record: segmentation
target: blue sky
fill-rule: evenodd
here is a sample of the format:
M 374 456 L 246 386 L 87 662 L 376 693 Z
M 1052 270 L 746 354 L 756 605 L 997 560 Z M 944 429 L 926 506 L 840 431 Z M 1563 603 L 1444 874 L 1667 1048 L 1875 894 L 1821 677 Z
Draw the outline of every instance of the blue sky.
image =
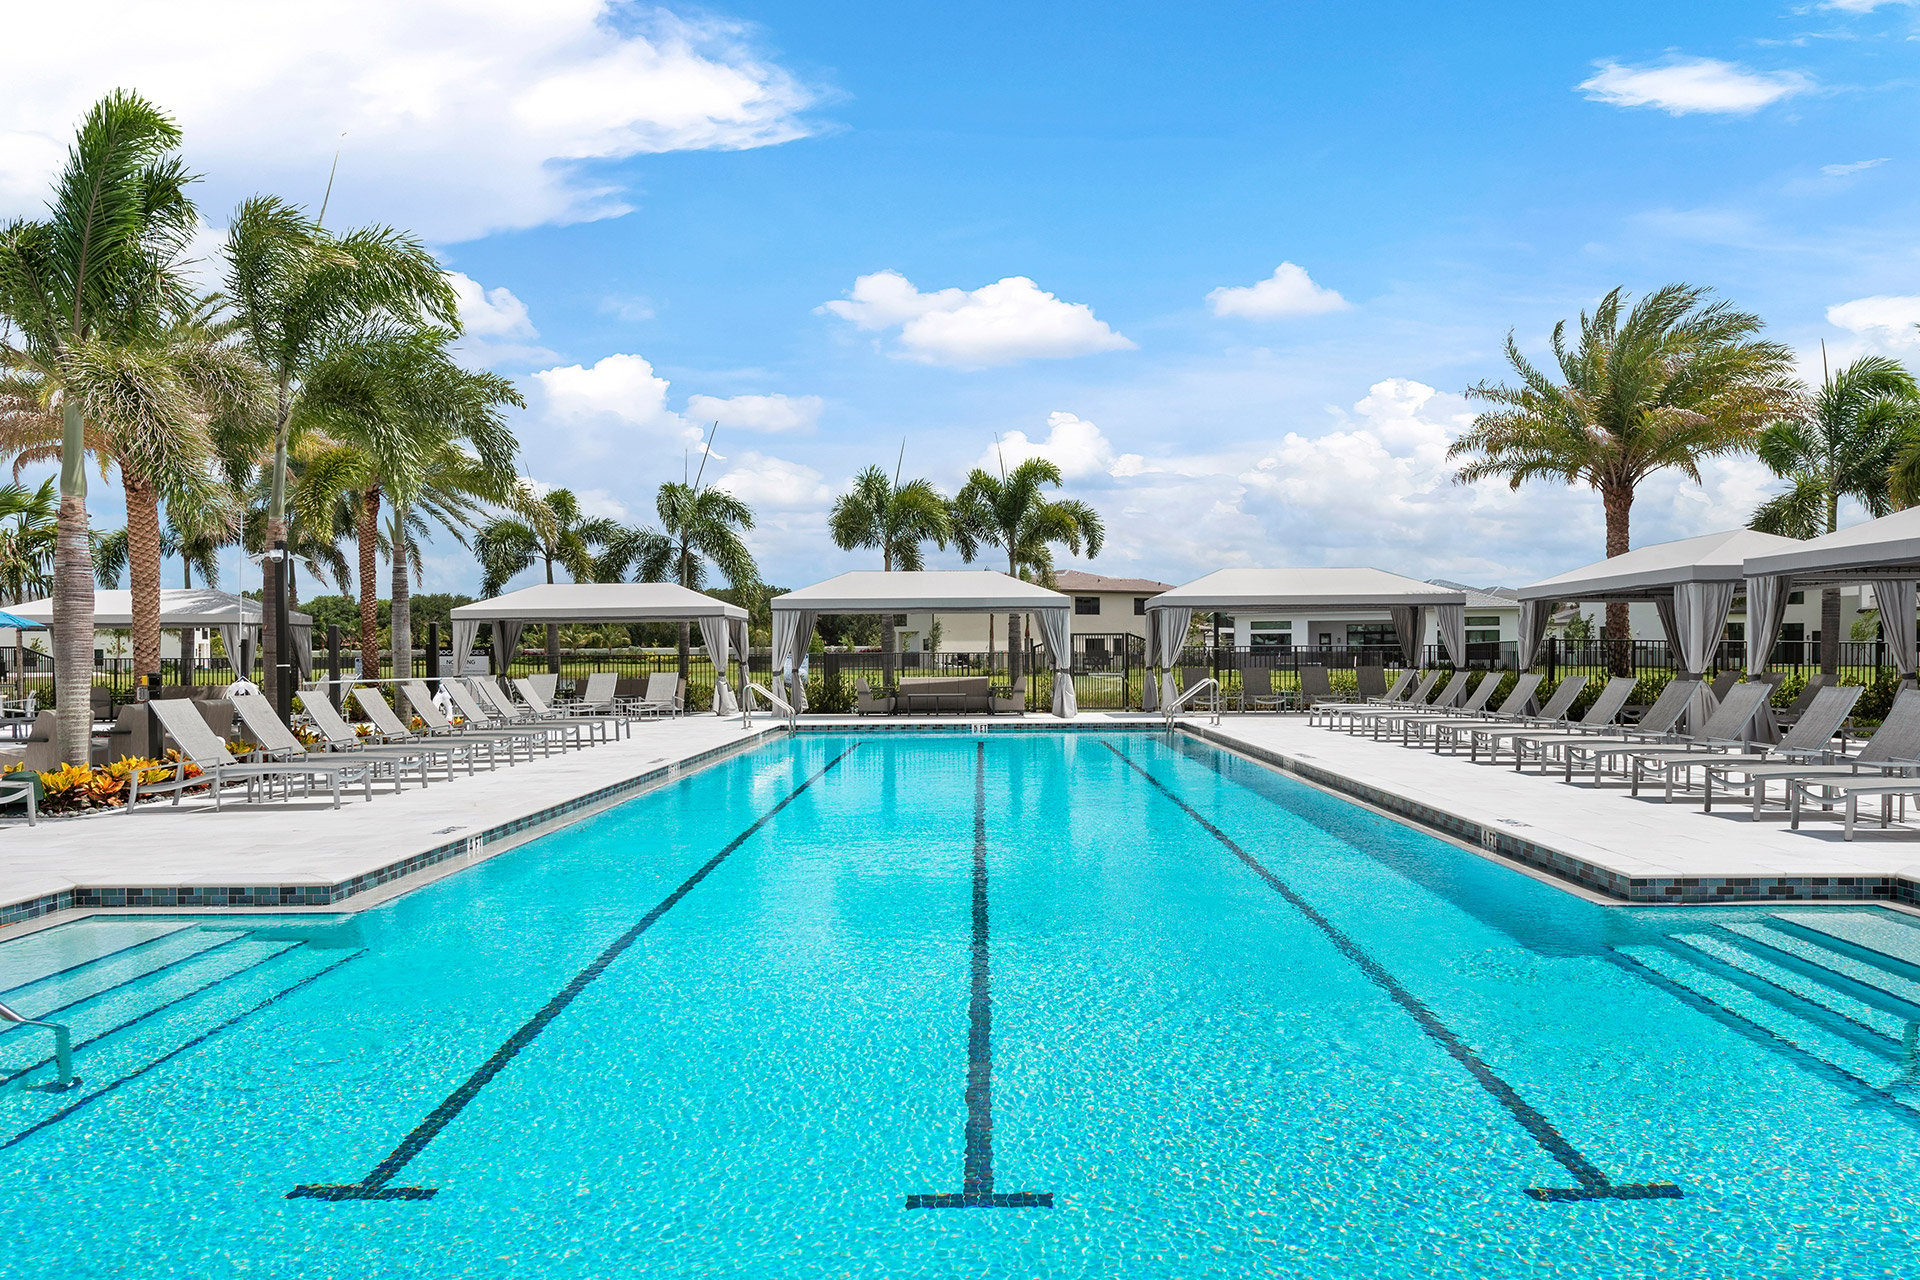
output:
M 1181 581 L 1222 564 L 1370 564 L 1420 575 L 1517 584 L 1597 557 L 1600 513 L 1589 491 L 1454 487 L 1442 455 L 1473 410 L 1459 392 L 1500 372 L 1509 328 L 1527 350 L 1610 288 L 1703 283 L 1753 310 L 1817 372 L 1819 352 L 1913 354 L 1920 293 L 1912 123 L 1920 90 L 1920 10 L 1906 3 L 1532 6 L 1375 4 L 936 6 L 744 3 L 713 9 L 346 3 L 236 22 L 231 5 L 83 6 L 24 18 L 70 37 L 80 23 L 113 34 L 88 70 L 28 60 L 34 39 L 0 52 L 0 211 L 31 213 L 78 111 L 112 84 L 137 86 L 182 117 L 214 248 L 225 210 L 256 189 L 313 201 L 340 146 L 332 218 L 415 227 L 466 280 L 471 358 L 516 377 L 531 401 L 520 425 L 529 476 L 579 490 L 594 509 L 641 521 L 707 422 L 722 421 L 708 473 L 760 509 L 756 546 L 771 581 L 794 586 L 872 559 L 835 550 L 822 532 L 830 498 L 859 467 L 896 458 L 950 490 L 995 448 L 1053 455 L 1111 526 L 1097 570 Z M 1716 464 L 1703 487 L 1659 480 L 1636 506 L 1636 543 L 1741 524 L 1769 483 L 1750 459 Z M 478 575 L 445 538 L 428 558 L 429 587 L 472 590 Z M 96 486 L 98 523 L 119 521 L 112 486 Z

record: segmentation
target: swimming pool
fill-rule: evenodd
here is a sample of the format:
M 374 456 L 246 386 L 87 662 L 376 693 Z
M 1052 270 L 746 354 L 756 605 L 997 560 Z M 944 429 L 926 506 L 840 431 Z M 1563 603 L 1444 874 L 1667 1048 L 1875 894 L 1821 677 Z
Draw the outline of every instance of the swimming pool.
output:
M 120 917 L 85 921 L 0 945 L 0 1001 L 72 1023 L 81 1085 L 45 1093 L 47 1039 L 24 1029 L 0 1037 L 0 1235 L 10 1276 L 604 1277 L 625 1275 L 1468 1276 L 1911 1274 L 1920 1090 L 1907 1090 L 1920 1007 L 1920 928 L 1875 908 L 1625 909 L 1598 906 L 1203 744 L 1146 733 L 797 735 L 748 752 L 384 905 L 346 917 Z

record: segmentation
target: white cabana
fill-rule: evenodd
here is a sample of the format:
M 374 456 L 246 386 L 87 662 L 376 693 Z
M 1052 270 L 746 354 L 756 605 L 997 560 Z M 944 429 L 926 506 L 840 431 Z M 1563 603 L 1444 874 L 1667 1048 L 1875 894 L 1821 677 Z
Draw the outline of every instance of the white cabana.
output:
M 742 607 L 669 583 L 571 583 L 535 585 L 490 599 L 456 607 L 451 612 L 455 673 L 463 672 L 481 623 L 493 625 L 495 658 L 502 672 L 527 624 L 695 622 L 699 626 L 701 639 L 716 669 L 713 711 L 722 716 L 738 709 L 726 678 L 729 662 L 736 649 L 741 657 L 740 684 L 744 689 L 748 615 Z
M 1557 604 L 1572 602 L 1650 602 L 1655 606 L 1672 653 L 1688 677 L 1701 678 L 1717 652 L 1735 599 L 1745 587 L 1745 565 L 1749 557 L 1807 545 L 1795 540 L 1743 528 L 1642 547 L 1520 588 L 1515 594 L 1522 601 L 1521 667 L 1531 667 L 1544 640 L 1546 624 Z M 1747 667 L 1752 674 L 1763 672 L 1786 596 L 1782 591 L 1774 602 L 1748 591 Z M 1711 694 L 1703 687 L 1689 711 L 1691 723 L 1700 725 L 1711 711 Z M 1769 638 L 1756 649 L 1756 628 Z M 1775 610 L 1770 626 L 1766 621 L 1767 610 Z
M 263 609 L 259 601 L 209 588 L 161 589 L 160 594 L 160 629 L 179 631 L 204 629 L 218 632 L 236 673 L 240 670 L 243 639 L 258 652 Z M 94 594 L 94 624 L 96 628 L 131 628 L 133 615 L 131 590 L 97 590 Z M 311 671 L 312 617 L 290 610 L 288 618 L 294 642 L 296 662 L 302 675 Z M 49 598 L 7 608 L 10 612 L 50 627 L 53 621 L 53 600 Z
M 1775 602 L 1764 639 L 1770 649 L 1789 587 L 1822 588 L 1860 582 L 1873 586 L 1888 652 L 1903 682 L 1914 682 L 1917 659 L 1915 585 L 1920 578 L 1920 508 L 1912 508 L 1816 538 L 1753 554 L 1744 565 L 1750 599 L 1758 593 Z M 1750 606 L 1749 649 L 1759 642 L 1756 611 Z
M 855 571 L 775 598 L 772 602 L 774 659 L 781 672 L 790 700 L 797 710 L 805 710 L 804 682 L 800 678 L 818 615 L 921 613 L 1020 613 L 1034 616 L 1053 675 L 1052 713 L 1067 719 L 1078 715 L 1072 677 L 1071 615 L 1073 602 L 1065 595 L 999 572 L 972 570 L 942 571 Z
M 1416 661 L 1423 631 L 1423 609 L 1434 609 L 1441 643 L 1454 664 L 1465 665 L 1465 593 L 1370 567 L 1338 568 L 1222 569 L 1149 599 L 1146 656 L 1148 669 L 1159 672 L 1160 690 L 1150 680 L 1143 691 L 1144 709 L 1153 710 L 1160 700 L 1177 697 L 1173 674 L 1195 613 L 1255 614 L 1300 609 L 1386 609 L 1407 662 Z

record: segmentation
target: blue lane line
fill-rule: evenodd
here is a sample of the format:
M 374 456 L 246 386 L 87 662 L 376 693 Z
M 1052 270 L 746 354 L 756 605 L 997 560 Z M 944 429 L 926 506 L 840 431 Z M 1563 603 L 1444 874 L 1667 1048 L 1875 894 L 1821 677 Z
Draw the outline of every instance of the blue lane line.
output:
M 22 1131 L 0 1145 L 0 1151 L 16 1146 L 34 1134 L 66 1118 L 92 1102 L 143 1076 L 154 1068 L 240 1023 L 365 953 L 356 951 L 257 1003 L 130 1072 L 97 1089 Z
M 1155 776 L 1108 740 L 1101 744 L 1202 827 L 1322 932 L 1334 946 L 1418 1023 L 1422 1030 L 1448 1053 L 1519 1123 L 1532 1139 L 1580 1184 L 1575 1188 L 1526 1188 L 1530 1198 L 1552 1201 L 1681 1198 L 1680 1187 L 1663 1181 L 1641 1184 L 1615 1184 L 1563 1136 L 1547 1118 L 1524 1099 L 1467 1044 L 1369 954 L 1289 886 Z
M 992 1095 L 992 1007 L 990 981 L 991 943 L 986 814 L 985 741 L 976 744 L 973 835 L 973 855 L 968 1062 L 963 1190 L 958 1193 L 917 1193 L 907 1196 L 906 1208 L 1053 1207 L 1052 1192 L 995 1193 L 994 1186 Z
M 334 1201 L 367 1200 L 424 1200 L 433 1198 L 438 1188 L 387 1185 L 430 1144 L 492 1080 L 627 949 L 736 850 L 856 749 L 858 742 L 836 756 L 725 845 L 637 923 L 607 947 L 534 1014 L 397 1145 L 395 1149 L 359 1182 L 342 1184 L 301 1184 L 286 1194 L 286 1198 L 307 1198 Z

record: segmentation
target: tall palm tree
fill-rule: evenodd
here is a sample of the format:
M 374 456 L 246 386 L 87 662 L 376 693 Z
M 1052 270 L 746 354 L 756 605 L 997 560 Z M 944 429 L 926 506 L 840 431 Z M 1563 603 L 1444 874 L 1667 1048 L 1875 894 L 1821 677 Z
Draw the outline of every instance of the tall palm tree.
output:
M 975 467 L 953 503 L 953 536 L 966 560 L 972 562 L 985 544 L 1000 547 L 1006 554 L 1009 575 L 1050 585 L 1053 579 L 1055 543 L 1063 545 L 1074 555 L 1097 556 L 1104 544 L 1104 523 L 1096 510 L 1082 501 L 1050 498 L 1045 490 L 1061 486 L 1063 476 L 1057 464 L 1043 458 L 1030 458 L 998 476 Z M 1022 615 L 1008 616 L 1009 678 L 1017 682 L 1022 674 Z
M 170 510 L 159 530 L 158 542 L 162 558 L 179 558 L 182 571 L 181 586 L 187 590 L 193 588 L 196 569 L 205 585 L 218 588 L 220 579 L 219 551 L 230 542 L 220 535 L 201 531 L 183 533 L 177 526 Z M 130 550 L 128 532 L 125 528 L 106 533 L 96 540 L 93 550 L 96 581 L 104 589 L 117 589 L 129 570 Z
M 707 585 L 710 566 L 724 577 L 730 587 L 743 592 L 757 591 L 760 580 L 758 568 L 742 535 L 754 526 L 754 513 L 744 502 L 725 490 L 700 485 L 697 480 L 661 484 L 656 496 L 656 511 L 669 546 L 659 575 L 697 592 Z M 686 681 L 690 667 L 691 625 L 683 620 L 679 626 L 677 653 L 679 678 Z
M 63 761 L 83 764 L 89 757 L 90 702 L 94 591 L 86 508 L 88 432 L 111 434 L 144 478 L 159 482 L 171 464 L 165 446 L 177 433 L 196 431 L 199 407 L 153 348 L 155 338 L 186 305 L 186 290 L 175 267 L 197 222 L 186 189 L 191 179 L 176 153 L 182 134 L 172 119 L 136 94 L 116 90 L 91 107 L 76 134 L 44 219 L 0 225 L 0 311 L 9 329 L 0 343 L 0 413 L 60 416 L 58 543 L 54 588 L 55 670 L 59 691 L 57 745 Z
M 855 477 L 850 490 L 837 498 L 829 516 L 829 530 L 836 545 L 844 550 L 879 549 L 884 571 L 918 571 L 924 567 L 923 544 L 931 540 L 944 549 L 952 530 L 951 507 L 925 478 L 899 483 L 897 471 L 891 478 L 880 466 L 870 466 Z M 881 632 L 883 672 L 889 683 L 893 677 L 897 642 L 892 614 L 882 618 Z
M 537 565 L 544 566 L 545 582 L 554 584 L 556 567 L 565 571 L 573 582 L 619 581 L 624 576 L 628 562 L 615 553 L 633 541 L 636 533 L 610 517 L 590 517 L 583 514 L 576 496 L 565 487 L 537 495 L 529 488 L 515 510 L 496 516 L 480 528 L 474 547 L 483 573 L 483 595 L 497 596 L 511 578 Z M 548 660 L 556 665 L 559 658 L 559 626 L 545 626 Z M 502 671 L 511 655 L 500 655 Z
M 1466 484 L 1490 477 L 1506 478 L 1514 489 L 1535 478 L 1586 484 L 1601 493 L 1607 557 L 1629 551 L 1631 509 L 1639 484 L 1658 471 L 1674 468 L 1697 483 L 1704 458 L 1754 448 L 1762 426 L 1789 411 L 1799 398 L 1786 346 L 1757 339 L 1763 322 L 1694 286 L 1673 283 L 1647 294 L 1628 308 L 1622 289 L 1609 291 L 1592 313 L 1582 313 L 1573 336 L 1563 320 L 1552 330 L 1553 371 L 1540 370 L 1523 354 L 1510 332 L 1505 351 L 1519 385 L 1480 382 L 1467 390 L 1468 397 L 1492 404 L 1452 446 L 1448 457 L 1463 460 L 1455 479 Z M 1617 641 L 1616 664 L 1624 664 L 1629 627 L 1626 603 L 1614 602 L 1607 605 L 1606 632 Z
M 339 384 L 310 379 L 341 346 L 364 338 L 369 325 L 411 326 L 429 321 L 456 327 L 454 290 L 429 251 L 417 238 L 380 225 L 336 234 L 325 230 L 319 219 L 275 197 L 262 196 L 243 202 L 228 227 L 226 286 L 248 353 L 267 370 L 272 386 L 270 486 L 266 533 L 269 545 L 287 538 L 289 453 L 294 439 L 311 425 L 322 424 L 336 407 L 329 399 Z M 264 594 L 263 646 L 270 673 L 278 669 L 275 572 L 270 570 Z M 268 679 L 269 693 L 278 699 L 278 680 Z
M 1903 437 L 1915 424 L 1920 385 L 1899 362 L 1880 356 L 1863 356 L 1836 372 L 1825 369 L 1825 344 L 1821 387 L 1793 415 L 1768 425 L 1759 436 L 1757 455 L 1788 487 L 1756 509 L 1749 526 L 1764 532 L 1805 539 L 1837 531 L 1841 499 L 1855 499 L 1875 518 L 1892 510 L 1890 480 Z M 1841 621 L 1841 591 L 1836 585 L 1822 591 L 1820 664 L 1829 676 L 1837 671 Z

